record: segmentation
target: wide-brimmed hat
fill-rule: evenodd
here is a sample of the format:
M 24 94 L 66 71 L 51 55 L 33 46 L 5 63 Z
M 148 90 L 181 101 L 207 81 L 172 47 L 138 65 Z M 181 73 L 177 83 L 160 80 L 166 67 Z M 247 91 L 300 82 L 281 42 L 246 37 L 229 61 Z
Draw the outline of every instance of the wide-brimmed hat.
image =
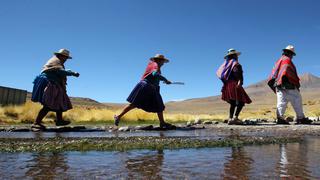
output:
M 70 51 L 66 49 L 61 49 L 57 52 L 54 52 L 55 55 L 59 54 L 65 56 L 69 58 L 67 59 L 72 59 L 72 57 L 70 55 Z
M 284 51 L 288 51 L 292 52 L 294 56 L 296 55 L 295 50 L 293 45 L 289 45 L 284 49 L 282 50 Z
M 155 56 L 150 58 L 150 60 L 154 61 L 155 60 L 164 60 L 165 63 L 168 63 L 170 61 L 163 56 L 165 55 L 160 54 L 156 54 Z
M 225 58 L 230 55 L 236 54 L 238 56 L 242 53 L 235 50 L 236 49 L 231 48 L 231 50 L 230 48 L 225 56 Z

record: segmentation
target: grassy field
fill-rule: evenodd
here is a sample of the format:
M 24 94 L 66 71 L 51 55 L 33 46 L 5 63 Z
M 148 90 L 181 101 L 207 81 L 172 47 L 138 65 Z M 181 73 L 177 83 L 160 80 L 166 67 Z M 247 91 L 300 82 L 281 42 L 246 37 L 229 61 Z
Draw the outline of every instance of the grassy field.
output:
M 112 124 L 114 115 L 119 113 L 121 110 L 90 106 L 76 106 L 71 110 L 64 113 L 64 119 L 69 120 L 74 124 Z M 34 122 L 34 120 L 42 106 L 39 104 L 28 101 L 26 104 L 19 106 L 10 106 L 0 107 L 0 124 L 30 124 Z M 206 120 L 223 120 L 227 118 L 228 108 L 225 113 L 197 114 L 199 115 L 183 113 L 165 113 L 165 118 L 168 122 L 175 123 L 183 123 L 197 119 Z M 137 109 L 130 112 L 123 117 L 122 122 L 124 124 L 158 124 L 158 119 L 156 113 L 147 113 L 141 110 Z M 242 119 L 249 118 L 275 119 L 275 108 L 259 107 L 255 108 L 244 108 L 243 112 L 240 115 Z M 308 101 L 304 103 L 304 107 L 307 116 L 317 117 L 320 116 L 320 105 L 319 101 Z M 55 118 L 55 113 L 50 112 L 43 121 L 46 123 L 53 123 Z M 294 113 L 290 105 L 287 112 L 287 116 L 294 117 Z

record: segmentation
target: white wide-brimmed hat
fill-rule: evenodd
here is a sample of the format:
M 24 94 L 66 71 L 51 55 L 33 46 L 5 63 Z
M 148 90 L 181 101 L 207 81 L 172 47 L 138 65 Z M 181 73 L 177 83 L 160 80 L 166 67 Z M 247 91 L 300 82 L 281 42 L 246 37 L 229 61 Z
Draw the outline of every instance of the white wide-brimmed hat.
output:
M 164 55 L 160 54 L 156 54 L 155 56 L 150 58 L 150 60 L 154 61 L 155 60 L 164 60 L 165 63 L 168 63 L 169 61 L 170 60 L 166 59 Z
M 230 48 L 225 56 L 225 58 L 230 55 L 236 54 L 238 56 L 242 53 L 235 50 L 236 49 L 231 48 L 231 50 Z
M 54 52 L 55 55 L 59 54 L 65 56 L 69 58 L 67 59 L 72 59 L 72 57 L 70 55 L 70 51 L 66 49 L 61 49 L 57 52 Z
M 292 52 L 294 56 L 296 55 L 295 50 L 293 45 L 289 45 L 284 49 L 282 50 L 284 51 L 288 51 Z

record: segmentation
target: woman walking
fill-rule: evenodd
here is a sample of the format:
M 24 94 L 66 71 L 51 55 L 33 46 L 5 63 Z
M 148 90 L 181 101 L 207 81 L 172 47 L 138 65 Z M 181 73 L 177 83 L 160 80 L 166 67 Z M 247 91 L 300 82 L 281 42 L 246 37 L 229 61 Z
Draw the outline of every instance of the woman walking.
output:
M 224 62 L 220 67 L 217 72 L 217 76 L 221 79 L 223 83 L 222 92 L 222 99 L 230 104 L 228 124 L 231 125 L 239 125 L 244 124 L 238 117 L 242 109 L 245 104 L 249 104 L 252 102 L 251 100 L 245 91 L 242 86 L 243 84 L 243 74 L 242 67 L 238 61 L 238 57 L 241 53 L 236 51 L 235 49 L 229 49 Z
M 42 120 L 50 110 L 56 112 L 56 120 L 55 122 L 57 126 L 63 126 L 71 123 L 62 119 L 62 113 L 70 109 L 72 109 L 72 105 L 68 96 L 66 93 L 67 76 L 72 76 L 79 77 L 79 73 L 69 70 L 65 70 L 64 64 L 67 60 L 73 58 L 69 55 L 69 51 L 65 49 L 62 49 L 57 52 L 55 52 L 53 57 L 45 64 L 41 72 L 41 74 L 36 77 L 34 81 L 34 85 L 32 95 L 32 102 L 40 102 L 43 106 L 38 115 L 32 127 L 36 129 L 43 129 L 47 128 L 42 124 Z
M 135 108 L 143 109 L 144 111 L 149 112 L 157 113 L 160 123 L 160 128 L 174 128 L 176 127 L 164 121 L 163 112 L 165 108 L 162 98 L 160 94 L 160 89 L 159 82 L 162 81 L 167 84 L 171 84 L 171 82 L 161 75 L 161 68 L 164 64 L 170 61 L 164 57 L 164 55 L 158 54 L 151 58 L 143 75 L 140 82 L 136 86 L 132 91 L 127 99 L 130 104 L 126 106 L 120 114 L 114 116 L 115 124 L 118 127 L 121 117 L 131 110 Z

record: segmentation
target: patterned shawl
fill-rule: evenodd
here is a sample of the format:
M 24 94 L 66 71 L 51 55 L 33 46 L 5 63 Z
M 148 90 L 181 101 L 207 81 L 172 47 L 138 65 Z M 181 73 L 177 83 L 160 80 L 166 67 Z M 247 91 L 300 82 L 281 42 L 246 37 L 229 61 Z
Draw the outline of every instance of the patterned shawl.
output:
M 64 70 L 65 68 L 60 59 L 59 59 L 55 56 L 52 57 L 52 58 L 48 60 L 48 62 L 44 65 L 42 70 L 41 72 L 49 71 L 54 70 Z
M 48 62 L 44 65 L 42 70 L 41 73 L 50 71 L 61 70 L 65 70 L 64 64 L 62 63 L 60 59 L 59 59 L 55 56 L 52 57 L 52 58 L 48 60 Z M 61 83 L 62 87 L 66 90 L 67 81 L 67 77 L 65 76 L 66 77 L 61 77 Z
M 275 66 L 272 71 L 270 77 L 269 75 L 268 83 L 272 81 L 275 81 L 276 84 L 274 85 L 278 86 L 282 85 L 283 82 L 282 81 L 284 76 L 286 76 L 288 78 L 289 82 L 298 87 L 300 87 L 300 80 L 297 73 L 296 68 L 291 59 L 288 57 L 284 55 L 276 62 Z
M 153 61 L 150 61 L 147 66 L 145 71 L 141 79 L 142 80 L 143 80 L 148 76 L 154 71 L 156 71 L 161 74 L 161 71 L 157 63 Z
M 237 60 L 235 59 L 228 59 L 230 60 L 225 60 L 219 68 L 216 73 L 216 74 L 220 80 L 221 79 L 224 82 L 228 80 L 234 67 L 238 64 L 239 64 Z

